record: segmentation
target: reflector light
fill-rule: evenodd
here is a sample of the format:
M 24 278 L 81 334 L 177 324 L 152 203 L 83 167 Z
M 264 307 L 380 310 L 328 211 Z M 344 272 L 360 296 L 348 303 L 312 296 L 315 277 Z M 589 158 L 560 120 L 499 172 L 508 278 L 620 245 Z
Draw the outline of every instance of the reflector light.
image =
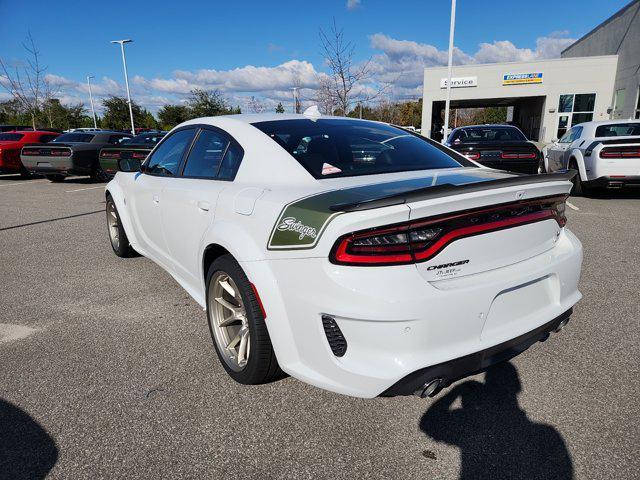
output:
M 422 219 L 400 224 L 351 233 L 340 238 L 333 247 L 330 257 L 331 263 L 349 265 L 399 265 L 427 261 L 435 256 L 453 241 L 471 236 L 496 231 L 554 218 L 561 228 L 566 224 L 565 209 L 566 196 L 555 196 L 453 213 L 436 217 Z

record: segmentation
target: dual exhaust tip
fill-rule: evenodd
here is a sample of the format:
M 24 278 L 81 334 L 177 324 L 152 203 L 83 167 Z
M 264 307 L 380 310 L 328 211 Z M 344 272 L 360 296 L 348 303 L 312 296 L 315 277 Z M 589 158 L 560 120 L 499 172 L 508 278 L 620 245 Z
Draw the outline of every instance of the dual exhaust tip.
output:
M 424 384 L 415 391 L 413 394 L 421 398 L 433 397 L 438 394 L 443 387 L 444 383 L 442 378 L 436 378 Z M 555 333 L 559 332 L 569 323 L 569 318 L 565 318 L 559 323 L 553 331 Z M 540 341 L 545 341 L 549 337 L 549 333 L 545 333 L 547 334 L 540 338 Z

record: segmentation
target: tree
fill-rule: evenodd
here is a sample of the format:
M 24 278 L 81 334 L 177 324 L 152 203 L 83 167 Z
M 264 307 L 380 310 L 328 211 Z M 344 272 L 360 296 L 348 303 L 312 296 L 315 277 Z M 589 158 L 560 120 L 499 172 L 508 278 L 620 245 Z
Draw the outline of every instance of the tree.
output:
M 325 84 L 320 84 L 320 88 L 323 90 L 322 95 L 328 95 L 342 115 L 346 115 L 354 99 L 354 91 L 361 87 L 369 79 L 370 73 L 369 60 L 359 65 L 354 64 L 355 45 L 351 42 L 345 40 L 343 30 L 337 28 L 334 20 L 331 31 L 327 34 L 320 28 L 320 34 L 321 50 L 330 71 Z M 382 89 L 378 89 L 370 95 L 360 95 L 360 101 L 370 101 L 381 93 Z
M 12 69 L 0 58 L 0 67 L 4 75 L 4 81 L 2 84 L 20 105 L 22 109 L 30 118 L 33 128 L 36 129 L 36 122 L 42 106 L 44 102 L 52 98 L 54 93 L 50 84 L 46 78 L 47 67 L 42 64 L 40 54 L 30 33 L 28 33 L 26 41 L 22 45 L 28 55 L 22 66 L 16 66 Z
M 188 107 L 184 105 L 164 105 L 158 112 L 158 118 L 163 129 L 169 130 L 175 126 L 191 118 Z
M 210 116 L 215 116 L 234 113 L 234 110 L 228 106 L 227 101 L 219 90 L 213 90 L 193 89 L 187 101 L 187 105 L 189 109 L 191 118 L 194 118 Z
M 101 123 L 102 127 L 119 130 L 130 130 L 131 126 L 130 116 L 128 104 L 126 98 L 114 96 L 110 97 L 102 101 L 105 111 Z M 135 125 L 143 126 L 145 122 L 145 112 L 139 105 L 132 101 L 132 108 Z
M 264 104 L 264 103 L 257 99 L 256 98 L 255 96 L 251 96 L 248 103 L 250 110 L 254 113 L 262 113 L 266 108 Z
M 279 102 L 275 109 L 275 112 L 278 113 L 284 113 L 285 111 L 285 110 L 281 102 Z

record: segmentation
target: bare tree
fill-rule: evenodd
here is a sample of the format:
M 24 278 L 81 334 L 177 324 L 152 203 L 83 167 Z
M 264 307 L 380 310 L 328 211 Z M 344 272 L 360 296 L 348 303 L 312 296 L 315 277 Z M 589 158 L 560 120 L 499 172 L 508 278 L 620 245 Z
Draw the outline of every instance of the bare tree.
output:
M 314 99 L 321 112 L 326 115 L 333 115 L 336 103 L 332 81 L 327 76 L 318 76 L 318 87 L 315 93 Z
M 265 111 L 266 107 L 264 103 L 259 100 L 254 96 L 251 96 L 248 103 L 249 109 L 254 113 L 261 113 Z
M 42 65 L 40 53 L 36 46 L 31 33 L 28 33 L 26 41 L 22 44 L 27 54 L 26 64 L 21 65 L 17 65 L 12 69 L 0 58 L 0 63 L 5 79 L 4 86 L 32 119 L 32 125 L 35 130 L 36 127 L 36 119 L 42 105 L 47 99 L 47 97 L 53 93 L 46 79 L 46 73 L 47 67 Z
M 334 18 L 331 30 L 328 34 L 320 28 L 320 37 L 322 53 L 329 68 L 328 81 L 326 85 L 320 85 L 321 95 L 326 96 L 330 91 L 336 107 L 346 116 L 352 103 L 357 102 L 368 102 L 380 95 L 388 87 L 384 86 L 375 87 L 371 85 L 365 90 L 364 85 L 370 78 L 370 59 L 360 64 L 354 64 L 355 45 L 350 41 L 345 40 L 343 30 L 337 28 Z

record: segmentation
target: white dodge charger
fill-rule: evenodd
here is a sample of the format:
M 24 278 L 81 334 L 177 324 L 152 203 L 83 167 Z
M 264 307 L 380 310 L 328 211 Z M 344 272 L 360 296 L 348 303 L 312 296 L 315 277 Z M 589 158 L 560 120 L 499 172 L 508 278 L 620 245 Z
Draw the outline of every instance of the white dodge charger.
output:
M 212 117 L 188 121 L 171 130 L 140 166 L 139 160 L 121 159 L 118 173 L 105 189 L 109 237 L 116 255 L 126 257 L 137 251 L 165 269 L 206 310 L 213 342 L 222 365 L 235 381 L 253 385 L 278 378 L 284 372 L 316 386 L 356 397 L 411 394 L 432 395 L 453 382 L 516 355 L 565 325 L 580 295 L 578 286 L 583 251 L 580 242 L 565 226 L 565 203 L 573 172 L 538 175 L 520 175 L 484 168 L 450 149 L 414 133 L 384 123 L 321 116 L 312 108 L 303 115 L 267 114 Z

